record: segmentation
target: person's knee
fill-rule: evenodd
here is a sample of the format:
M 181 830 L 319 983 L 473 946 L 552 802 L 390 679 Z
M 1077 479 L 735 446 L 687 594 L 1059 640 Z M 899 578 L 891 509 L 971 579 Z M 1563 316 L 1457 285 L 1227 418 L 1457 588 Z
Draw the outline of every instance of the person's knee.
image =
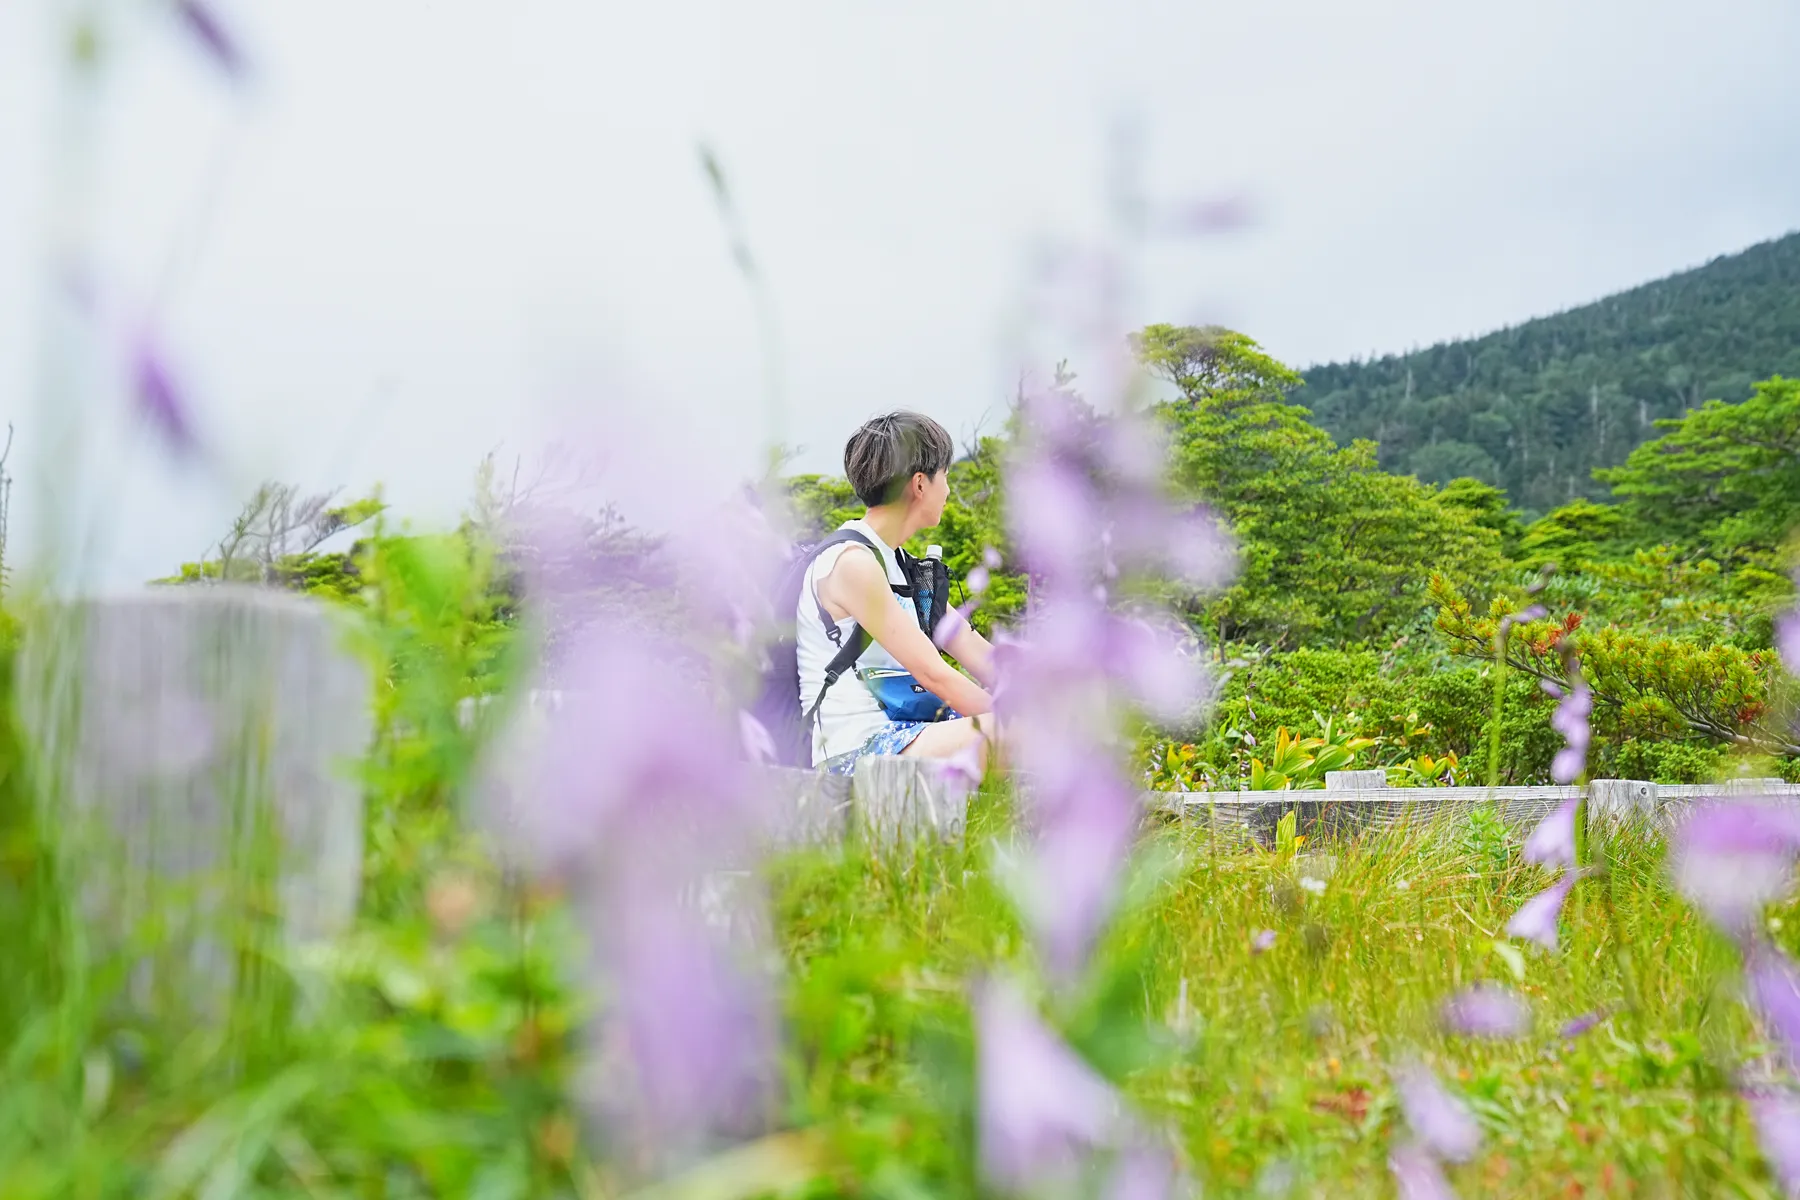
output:
M 970 718 L 972 727 L 982 744 L 983 762 L 989 761 L 1000 753 L 1002 742 L 1002 724 L 996 715 L 989 713 Z

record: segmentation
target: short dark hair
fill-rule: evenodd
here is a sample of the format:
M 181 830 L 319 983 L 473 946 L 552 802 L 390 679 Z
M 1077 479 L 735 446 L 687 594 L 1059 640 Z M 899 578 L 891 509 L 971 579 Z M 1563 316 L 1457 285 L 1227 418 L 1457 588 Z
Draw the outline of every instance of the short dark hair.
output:
M 844 450 L 844 473 L 861 502 L 872 507 L 892 501 L 915 473 L 922 473 L 933 478 L 951 464 L 954 452 L 953 440 L 941 424 L 916 412 L 896 411 L 869 420 L 852 435 Z

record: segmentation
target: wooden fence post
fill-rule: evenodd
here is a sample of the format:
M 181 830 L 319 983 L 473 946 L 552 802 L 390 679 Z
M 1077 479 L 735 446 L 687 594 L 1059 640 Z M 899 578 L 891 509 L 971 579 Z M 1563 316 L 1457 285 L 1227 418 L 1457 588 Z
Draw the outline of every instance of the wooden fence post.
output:
M 361 886 L 364 804 L 354 765 L 367 754 L 372 728 L 368 671 L 338 645 L 338 630 L 316 601 L 258 589 L 212 586 L 160 590 L 48 607 L 28 627 L 16 670 L 20 724 L 83 917 L 100 954 L 149 943 L 155 948 L 132 977 L 133 999 L 144 1003 L 154 991 L 191 1013 L 216 1007 L 236 987 L 245 939 L 293 944 L 329 937 L 352 923 Z
M 967 814 L 967 795 L 953 794 L 934 763 L 898 756 L 869 756 L 856 762 L 851 792 L 851 809 L 858 826 L 872 843 L 887 845 L 931 837 L 946 841 L 961 841 Z

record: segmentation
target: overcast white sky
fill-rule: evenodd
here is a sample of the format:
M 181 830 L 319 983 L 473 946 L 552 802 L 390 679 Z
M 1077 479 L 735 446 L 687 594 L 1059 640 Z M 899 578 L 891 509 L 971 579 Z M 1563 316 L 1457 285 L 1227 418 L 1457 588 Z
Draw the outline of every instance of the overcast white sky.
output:
M 802 445 L 797 467 L 835 470 L 843 438 L 867 414 L 901 405 L 933 412 L 959 433 L 1002 410 L 1019 357 L 1008 332 L 1034 244 L 1104 231 L 1109 123 L 1133 115 L 1142 148 L 1142 190 L 1155 206 L 1242 195 L 1257 220 L 1233 237 L 1147 244 L 1127 318 L 1232 323 L 1295 365 L 1403 349 L 1560 309 L 1800 226 L 1800 9 L 1787 0 L 1515 0 L 1511 3 L 993 3 L 971 0 L 614 4 L 580 0 L 219 0 L 256 63 L 251 87 L 236 92 L 205 67 L 158 0 L 110 0 L 89 257 L 112 289 L 155 304 L 219 467 L 170 464 L 125 416 L 124 396 L 95 383 L 82 400 L 75 448 L 58 445 L 41 394 L 50 165 L 68 142 L 53 135 L 57 43 L 52 0 L 0 2 L 0 415 L 18 424 L 14 534 L 28 546 L 51 507 L 100 532 L 80 557 L 83 577 L 114 584 L 163 573 L 200 551 L 259 477 L 360 489 L 381 482 L 399 511 L 424 526 L 454 519 L 484 452 L 531 455 L 549 437 L 610 453 L 621 495 L 746 471 L 768 436 L 757 325 L 696 161 L 701 139 L 718 149 L 778 310 L 787 441 Z

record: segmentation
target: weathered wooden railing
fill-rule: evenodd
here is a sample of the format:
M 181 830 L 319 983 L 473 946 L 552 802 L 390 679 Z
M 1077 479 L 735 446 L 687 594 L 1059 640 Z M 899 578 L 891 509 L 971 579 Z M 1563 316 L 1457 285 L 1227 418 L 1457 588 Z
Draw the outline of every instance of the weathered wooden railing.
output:
M 1514 828 L 1528 828 L 1563 802 L 1583 794 L 1577 786 L 1399 788 L 1386 786 L 1385 770 L 1328 772 L 1325 789 L 1266 791 L 1150 792 L 1145 797 L 1148 807 L 1174 815 L 1181 823 L 1208 826 L 1221 833 L 1245 833 L 1266 840 L 1285 813 L 1295 812 L 1297 828 L 1303 833 L 1342 835 L 1403 821 L 1430 821 L 1491 802 L 1502 820 Z M 1800 786 L 1769 778 L 1748 778 L 1707 785 L 1669 785 L 1633 780 L 1596 779 L 1587 785 L 1590 818 L 1638 821 L 1665 827 L 1697 799 L 1730 795 L 1800 797 Z

